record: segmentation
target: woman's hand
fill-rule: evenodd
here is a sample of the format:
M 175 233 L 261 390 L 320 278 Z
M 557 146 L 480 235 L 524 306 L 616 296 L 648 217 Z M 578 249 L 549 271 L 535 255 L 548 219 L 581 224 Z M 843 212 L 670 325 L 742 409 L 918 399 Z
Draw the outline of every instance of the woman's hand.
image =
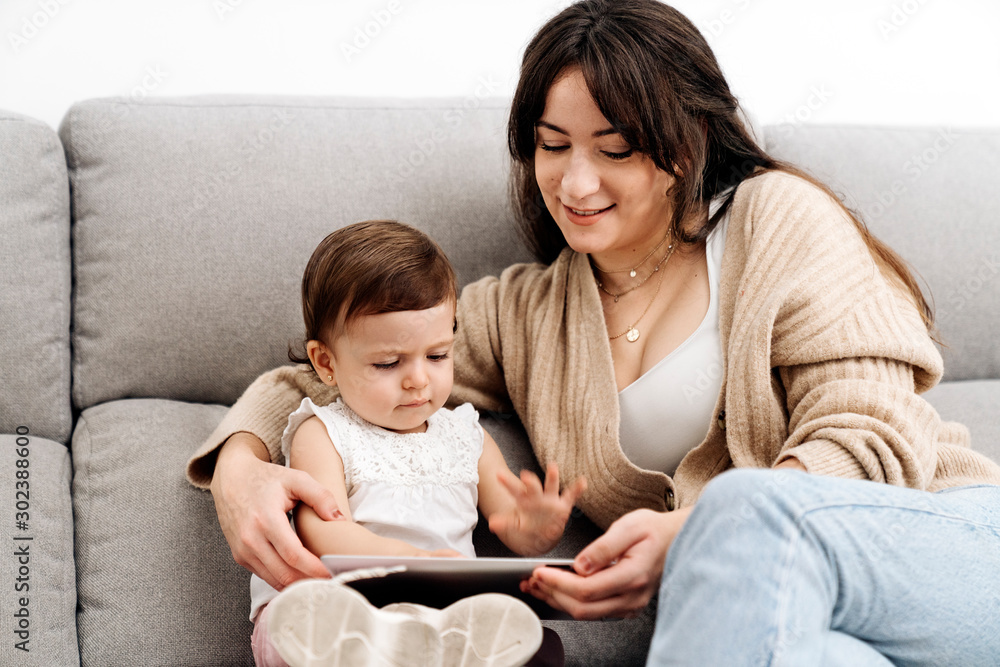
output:
M 548 465 L 544 485 L 534 473 L 523 470 L 519 478 L 506 470 L 497 473 L 497 479 L 510 494 L 514 502 L 502 511 L 493 513 L 489 518 L 489 528 L 510 548 L 520 554 L 529 556 L 544 554 L 553 548 L 561 537 L 576 500 L 587 488 L 586 480 L 581 476 L 560 494 L 558 466 L 554 463 Z
M 308 505 L 324 520 L 344 519 L 332 494 L 305 472 L 290 469 L 270 463 L 266 448 L 260 439 L 248 433 L 239 433 L 230 437 L 219 451 L 211 486 L 220 525 L 237 563 L 256 574 L 278 590 L 301 578 L 329 578 L 329 573 L 318 557 L 307 550 L 292 530 L 286 515 L 300 501 Z
M 531 578 L 521 583 L 522 591 L 529 592 L 554 608 L 568 613 L 576 619 L 598 619 L 612 616 L 633 617 L 638 615 L 657 591 L 668 549 L 693 508 L 687 508 L 662 514 L 649 510 L 636 510 L 622 517 L 610 526 L 607 532 L 580 552 L 574 562 L 574 572 L 547 567 L 536 568 Z

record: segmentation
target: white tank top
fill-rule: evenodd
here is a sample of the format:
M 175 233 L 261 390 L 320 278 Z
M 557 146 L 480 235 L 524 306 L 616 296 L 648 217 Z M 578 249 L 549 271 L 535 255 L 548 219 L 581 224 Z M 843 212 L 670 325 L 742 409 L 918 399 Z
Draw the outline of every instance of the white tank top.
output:
M 371 424 L 359 416 L 339 398 L 333 404 L 318 407 L 307 396 L 290 418 L 282 437 L 282 450 L 287 464 L 293 435 L 305 420 L 314 415 L 322 421 L 343 463 L 348 500 L 353 520 L 377 535 L 398 539 L 425 550 L 450 548 L 475 558 L 472 535 L 478 519 L 478 463 L 483 450 L 483 430 L 478 421 L 478 414 L 468 402 L 452 410 L 442 408 L 429 417 L 425 433 L 399 434 Z M 277 591 L 255 575 L 251 576 L 251 621 L 255 619 L 261 607 L 277 595 Z
M 704 440 L 709 428 L 722 382 L 723 369 L 719 325 L 718 286 L 728 217 L 728 211 L 706 240 L 706 256 L 710 295 L 709 307 L 699 327 L 676 349 L 619 393 L 620 415 L 619 437 L 624 454 L 638 467 L 672 475 L 683 457 Z M 709 215 L 714 214 L 722 200 L 721 196 L 712 202 Z

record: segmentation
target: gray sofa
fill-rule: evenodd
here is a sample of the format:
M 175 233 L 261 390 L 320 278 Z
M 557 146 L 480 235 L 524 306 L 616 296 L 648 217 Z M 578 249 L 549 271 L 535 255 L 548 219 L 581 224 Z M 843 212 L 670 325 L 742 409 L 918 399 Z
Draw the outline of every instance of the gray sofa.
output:
M 462 99 L 432 100 L 199 97 L 137 101 L 106 99 L 77 103 L 58 130 L 17 114 L 0 111 L 0 500 L 5 517 L 0 523 L 0 604 L 5 620 L 0 665 L 250 665 L 247 575 L 233 560 L 216 522 L 211 495 L 186 484 L 183 463 L 246 386 L 260 373 L 284 362 L 288 342 L 301 334 L 297 282 L 315 244 L 332 229 L 360 219 L 392 217 L 418 225 L 439 240 L 455 263 L 462 284 L 528 258 L 515 236 L 507 202 L 503 100 Z M 765 127 L 768 148 L 829 180 L 921 274 L 935 295 L 943 336 L 947 376 L 927 397 L 945 417 L 968 424 L 976 448 L 1000 458 L 1000 255 L 1000 131 L 804 126 Z M 572 665 L 639 664 L 648 644 L 654 610 L 628 622 L 556 623 Z M 514 469 L 534 463 L 516 418 L 485 414 L 484 425 L 495 435 Z M 557 555 L 571 555 L 599 533 L 583 516 L 575 516 Z M 480 528 L 475 539 L 481 554 L 503 554 L 498 542 Z

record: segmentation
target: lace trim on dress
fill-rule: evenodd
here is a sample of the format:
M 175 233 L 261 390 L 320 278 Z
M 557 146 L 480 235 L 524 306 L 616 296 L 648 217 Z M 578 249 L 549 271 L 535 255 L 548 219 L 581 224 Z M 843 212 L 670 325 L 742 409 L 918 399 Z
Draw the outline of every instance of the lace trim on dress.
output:
M 345 477 L 350 483 L 377 483 L 404 486 L 470 484 L 478 484 L 478 464 L 483 444 L 483 432 L 478 422 L 478 414 L 468 403 L 454 410 L 443 409 L 432 415 L 425 433 L 400 434 L 376 426 L 360 417 L 340 399 L 327 406 L 316 406 L 306 397 L 297 412 L 311 412 L 323 421 L 344 463 Z

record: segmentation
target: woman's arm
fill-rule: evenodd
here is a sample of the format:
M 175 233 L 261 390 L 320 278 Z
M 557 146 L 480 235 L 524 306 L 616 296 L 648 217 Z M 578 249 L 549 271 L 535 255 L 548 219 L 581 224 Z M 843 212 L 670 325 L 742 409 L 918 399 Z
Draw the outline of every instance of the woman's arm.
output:
M 304 398 L 309 397 L 318 405 L 326 405 L 334 401 L 338 394 L 336 390 L 320 382 L 307 366 L 283 366 L 264 373 L 253 382 L 226 414 L 213 432 L 187 462 L 187 477 L 192 484 L 200 488 L 209 488 L 217 466 L 219 450 L 235 434 L 244 433 L 253 435 L 263 447 L 263 459 L 280 464 L 284 463 L 281 451 L 281 436 L 288 423 L 288 416 L 297 409 Z
M 727 442 L 732 460 L 770 464 L 795 456 L 811 473 L 926 488 L 935 475 L 941 419 L 918 394 L 934 385 L 940 377 L 943 364 L 911 295 L 877 262 L 855 224 L 834 197 L 792 174 L 771 172 L 745 181 L 737 190 L 729 230 L 720 280 L 733 290 L 720 300 L 720 323 L 729 347 L 727 366 Z
M 456 319 L 457 326 L 453 348 L 455 374 L 452 395 L 448 403 L 454 405 L 469 402 L 481 409 L 512 412 L 503 374 L 499 317 L 499 297 L 501 282 L 495 277 L 488 276 L 468 285 L 463 289 L 457 306 Z
M 479 463 L 479 506 L 492 531 L 510 548 L 521 555 L 532 556 L 544 554 L 558 543 L 577 498 L 586 490 L 586 480 L 581 477 L 560 494 L 558 466 L 549 464 L 544 485 L 534 473 L 522 471 L 520 478 L 514 476 L 506 464 L 500 451 L 492 437 L 484 431 L 483 451 Z
M 288 524 L 286 513 L 301 501 L 312 506 L 319 515 L 331 520 L 339 515 L 334 497 L 307 474 L 275 465 L 271 461 L 283 462 L 280 453 L 280 437 L 290 415 L 307 395 L 318 401 L 332 401 L 329 389 L 301 367 L 285 366 L 264 374 L 257 379 L 230 410 L 216 429 L 187 463 L 187 477 L 194 486 L 211 489 L 220 525 L 236 561 L 279 590 L 300 578 L 328 576 L 327 570 L 313 554 L 305 549 Z
M 304 545 L 315 555 L 337 554 L 392 555 L 401 556 L 460 555 L 452 550 L 425 551 L 400 540 L 378 536 L 352 520 L 347 493 L 343 461 L 333 444 L 326 428 L 320 419 L 314 416 L 309 418 L 300 425 L 293 436 L 289 462 L 292 468 L 312 477 L 334 497 L 339 507 L 343 508 L 344 520 L 331 521 L 322 519 L 309 505 L 299 505 L 295 513 L 296 530 Z

